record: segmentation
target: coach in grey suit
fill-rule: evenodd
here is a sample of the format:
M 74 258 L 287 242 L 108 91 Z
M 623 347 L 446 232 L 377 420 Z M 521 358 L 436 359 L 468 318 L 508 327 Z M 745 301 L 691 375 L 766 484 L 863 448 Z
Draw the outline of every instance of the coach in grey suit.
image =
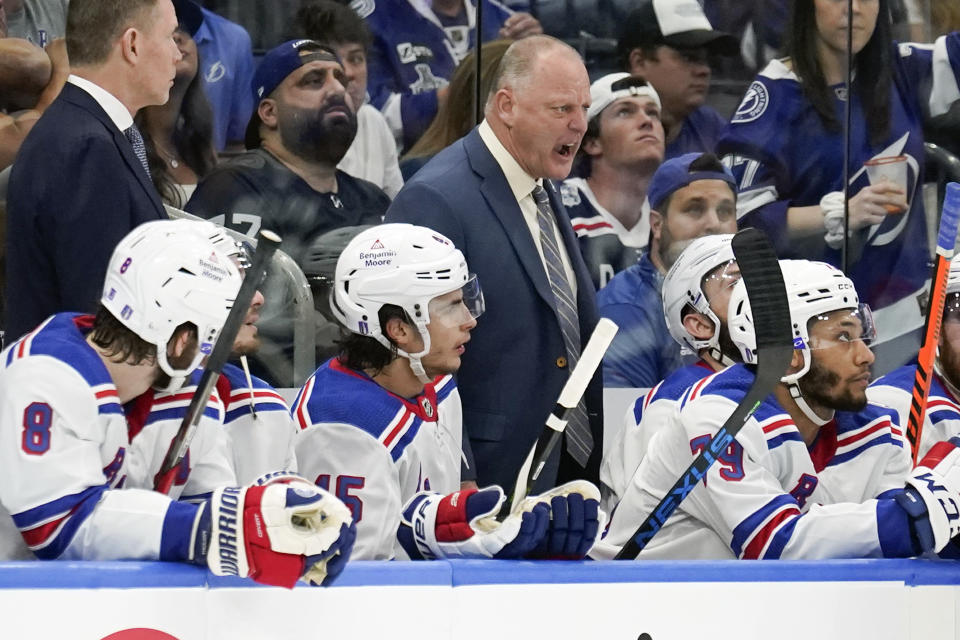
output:
M 430 227 L 446 235 L 465 255 L 470 269 L 478 275 L 486 300 L 486 310 L 467 345 L 457 377 L 463 404 L 464 425 L 475 466 L 464 477 L 475 477 L 479 485 L 498 484 L 511 491 L 521 463 L 539 435 L 575 360 L 598 319 L 593 287 L 568 218 L 552 180 L 565 179 L 586 128 L 586 111 L 590 102 L 589 77 L 577 52 L 550 36 L 535 36 L 516 41 L 505 55 L 485 108 L 485 122 L 426 164 L 400 192 L 387 212 L 386 222 L 409 222 Z M 573 439 L 569 428 L 538 484 L 538 491 L 577 477 L 597 481 L 601 442 L 601 387 L 598 373 L 587 392 L 581 431 L 587 434 Z M 573 354 L 565 339 L 570 330 L 560 300 L 572 294 L 572 320 L 579 334 Z M 557 292 L 557 278 L 566 280 L 567 294 Z M 537 203 L 533 194 L 542 188 L 548 197 Z
M 95 311 L 110 254 L 120 239 L 140 223 L 165 217 L 163 206 L 147 172 L 142 139 L 133 127 L 133 116 L 143 106 L 165 104 L 181 56 L 173 37 L 178 22 L 171 0 L 72 0 L 69 7 L 66 39 L 72 73 L 62 91 L 27 136 L 14 163 L 9 183 L 7 228 L 6 339 L 11 340 L 32 329 L 55 311 Z

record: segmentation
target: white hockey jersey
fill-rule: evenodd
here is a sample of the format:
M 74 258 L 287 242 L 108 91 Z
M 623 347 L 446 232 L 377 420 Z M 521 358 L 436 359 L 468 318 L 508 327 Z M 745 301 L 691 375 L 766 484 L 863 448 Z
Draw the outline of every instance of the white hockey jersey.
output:
M 940 375 L 936 372 L 931 381 L 921 438 L 917 459 L 923 458 L 933 445 L 939 442 L 948 440 L 952 437 L 960 435 L 960 401 L 946 387 Z M 867 389 L 868 397 L 872 403 L 895 409 L 899 417 L 899 424 L 906 428 L 909 415 L 916 369 L 916 365 L 906 365 L 891 372 L 873 382 Z
M 242 485 L 249 485 L 265 474 L 276 471 L 297 471 L 294 444 L 297 428 L 286 402 L 280 394 L 266 382 L 255 376 L 251 376 L 252 388 L 248 387 L 243 370 L 228 362 L 224 367 L 216 385 L 217 394 L 225 406 L 224 424 L 237 480 Z
M 41 559 L 139 559 L 186 560 L 197 507 L 150 490 L 164 454 L 186 411 L 192 390 L 163 394 L 150 391 L 123 407 L 103 361 L 84 340 L 93 317 L 65 313 L 56 315 L 0 353 L 0 513 L 4 534 L 19 529 L 20 541 L 6 536 L 0 544 L 0 558 L 24 557 L 26 547 Z M 202 496 L 218 486 L 235 483 L 222 423 L 224 407 L 213 395 L 171 491 L 171 496 Z
M 808 449 L 792 420 L 770 394 L 744 426 L 734 441 L 708 471 L 703 483 L 697 485 L 644 550 L 640 558 L 693 558 L 798 559 L 902 557 L 914 554 L 907 517 L 892 497 L 903 489 L 911 464 L 894 411 L 870 405 L 858 413 L 838 412 Z M 745 394 L 755 376 L 742 365 L 735 365 L 706 379 L 685 393 L 676 421 L 666 425 L 651 439 L 648 451 L 615 514 L 605 540 L 595 557 L 605 557 L 612 547 L 620 548 L 721 426 Z
M 417 491 L 426 490 L 447 494 L 459 490 L 461 457 L 462 415 L 460 398 L 453 376 L 437 377 L 417 398 L 405 399 L 390 393 L 364 374 L 345 367 L 335 357 L 320 367 L 304 385 L 294 403 L 293 414 L 301 430 L 297 436 L 296 453 L 300 474 L 337 495 L 352 511 L 357 527 L 357 538 L 352 555 L 353 559 L 374 559 L 407 558 L 396 539 L 402 507 Z
M 611 505 L 615 505 L 623 495 L 647 450 L 650 439 L 664 425 L 675 419 L 674 415 L 679 409 L 679 401 L 689 387 L 713 373 L 709 366 L 701 360 L 675 371 L 641 397 L 637 398 L 624 415 L 623 427 L 616 442 L 611 445 L 601 464 L 600 477 L 602 483 L 613 492 Z

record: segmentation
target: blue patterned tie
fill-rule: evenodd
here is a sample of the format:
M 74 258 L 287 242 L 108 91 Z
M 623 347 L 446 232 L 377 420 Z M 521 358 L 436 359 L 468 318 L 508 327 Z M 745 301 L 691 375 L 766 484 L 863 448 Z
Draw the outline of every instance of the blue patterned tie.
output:
M 149 169 L 144 141 L 140 132 L 134 123 L 124 131 L 124 134 L 132 146 L 133 150 L 143 167 L 148 177 L 152 177 Z
M 580 356 L 580 333 L 577 309 L 571 286 L 565 272 L 557 242 L 558 237 L 555 217 L 546 192 L 541 186 L 537 185 L 534 189 L 532 195 L 537 206 L 541 245 L 548 277 L 554 297 L 555 307 L 567 352 L 568 368 L 572 371 Z M 565 432 L 567 449 L 570 454 L 580 465 L 585 467 L 594 443 L 585 406 L 585 402 L 582 397 L 577 406 L 567 414 L 568 422 Z

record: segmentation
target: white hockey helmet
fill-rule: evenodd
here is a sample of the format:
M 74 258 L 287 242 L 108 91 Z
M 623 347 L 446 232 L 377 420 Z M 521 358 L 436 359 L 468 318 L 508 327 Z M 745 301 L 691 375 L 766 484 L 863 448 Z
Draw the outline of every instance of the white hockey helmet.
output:
M 790 387 L 791 395 L 798 400 L 801 409 L 814 421 L 823 422 L 811 412 L 804 401 L 797 385 L 799 380 L 809 371 L 812 364 L 811 350 L 819 347 L 810 344 L 809 321 L 841 309 L 850 309 L 860 322 L 863 331 L 857 338 L 868 344 L 876 337 L 871 310 L 868 305 L 860 303 L 854 284 L 842 271 L 827 263 L 803 260 L 779 260 L 788 299 L 794 349 L 802 352 L 803 363 L 799 371 L 781 376 L 781 381 Z M 757 362 L 755 330 L 745 284 L 741 281 L 734 287 L 728 307 L 728 328 L 733 342 L 738 348 L 745 363 Z
M 860 303 L 854 284 L 843 272 L 827 263 L 803 260 L 779 260 L 789 303 L 794 347 L 803 352 L 804 362 L 800 371 L 783 377 L 782 381 L 789 384 L 794 382 L 806 374 L 811 365 L 810 350 L 816 347 L 810 345 L 809 326 L 810 320 L 840 309 L 851 309 L 861 321 L 863 332 L 859 338 L 869 343 L 876 337 L 869 306 Z M 728 325 L 732 339 L 741 352 L 744 362 L 751 363 L 756 362 L 756 341 L 749 301 L 744 283 L 740 282 L 734 288 L 728 309 Z
M 719 355 L 720 320 L 710 307 L 709 301 L 702 289 L 703 280 L 713 269 L 736 261 L 731 244 L 733 234 L 718 234 L 697 238 L 686 247 L 665 276 L 661 291 L 666 325 L 672 337 L 683 347 L 695 354 L 706 347 Z M 714 333 L 708 340 L 699 339 L 690 334 L 683 325 L 683 310 L 689 304 L 695 311 L 708 317 L 714 324 Z
M 423 350 L 417 353 L 407 353 L 398 349 L 400 355 L 409 359 L 414 372 L 424 383 L 429 382 L 420 359 L 430 351 L 430 338 L 427 326 L 430 322 L 429 303 L 433 298 L 458 290 L 464 290 L 463 302 L 472 318 L 477 318 L 484 311 L 484 301 L 476 276 L 469 273 L 464 256 L 446 237 L 428 228 L 404 223 L 392 223 L 375 226 L 360 233 L 345 247 L 337 262 L 331 308 L 338 321 L 351 332 L 374 338 L 389 349 L 393 346 L 380 325 L 379 312 L 382 306 L 388 304 L 401 307 L 420 333 L 424 344 Z
M 156 346 L 158 365 L 173 380 L 182 379 L 191 373 L 210 352 L 233 304 L 242 280 L 239 269 L 231 257 L 217 246 L 217 239 L 224 235 L 213 223 L 188 220 L 160 220 L 139 225 L 120 241 L 112 254 L 107 270 L 101 303 L 119 321 L 145 341 Z M 187 369 L 175 370 L 167 360 L 167 345 L 177 327 L 186 322 L 195 324 L 198 336 L 198 352 Z

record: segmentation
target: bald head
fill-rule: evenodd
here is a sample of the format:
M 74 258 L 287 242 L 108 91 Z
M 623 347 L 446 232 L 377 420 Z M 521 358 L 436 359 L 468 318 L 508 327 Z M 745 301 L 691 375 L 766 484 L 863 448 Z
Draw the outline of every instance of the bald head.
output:
M 534 178 L 564 179 L 569 174 L 572 162 L 586 128 L 586 113 L 590 103 L 589 77 L 579 54 L 565 43 L 548 36 L 532 36 L 517 41 L 509 47 L 501 63 L 497 78 L 485 109 L 486 121 L 498 139 L 528 175 Z
M 525 90 L 542 71 L 540 62 L 547 60 L 554 62 L 559 58 L 578 63 L 582 66 L 582 60 L 578 52 L 565 42 L 548 35 L 535 35 L 515 41 L 506 51 L 497 70 L 494 81 L 485 106 L 485 114 L 489 117 L 493 98 L 498 90 L 507 87 L 516 92 Z

